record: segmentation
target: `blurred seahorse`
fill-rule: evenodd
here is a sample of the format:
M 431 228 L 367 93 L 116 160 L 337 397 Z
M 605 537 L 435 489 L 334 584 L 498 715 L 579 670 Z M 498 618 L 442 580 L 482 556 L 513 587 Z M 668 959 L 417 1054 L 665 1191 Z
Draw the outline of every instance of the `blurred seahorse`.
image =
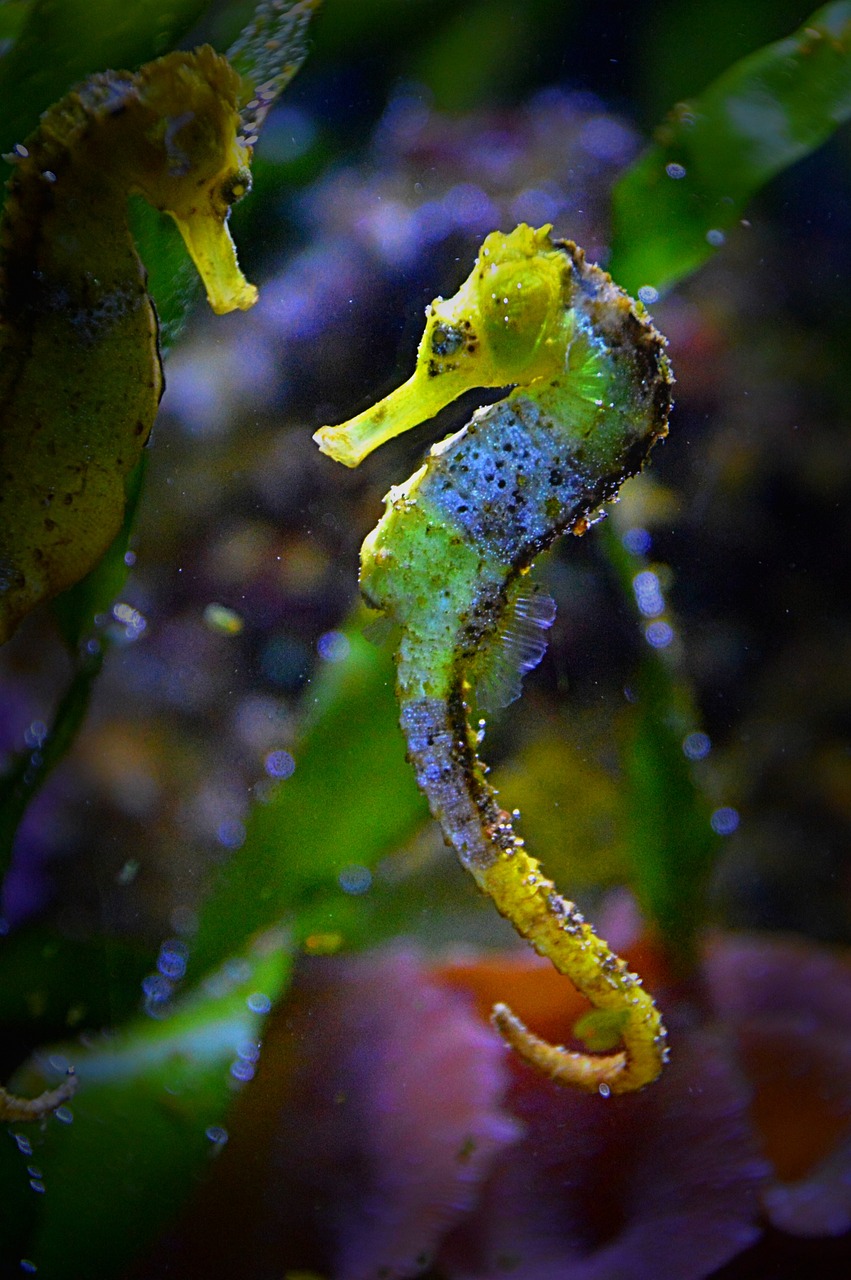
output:
M 35 605 L 70 586 L 94 566 L 118 532 L 123 517 L 125 480 L 137 463 L 152 427 L 163 387 L 156 315 L 128 223 L 127 196 L 135 191 L 175 219 L 217 314 L 252 306 L 258 293 L 241 275 L 227 224 L 230 207 L 249 189 L 251 149 L 241 137 L 238 95 L 242 81 L 226 60 L 207 46 L 162 57 L 134 73 L 110 71 L 92 76 L 44 114 L 37 130 L 8 157 L 14 166 L 0 232 L 0 643 Z
M 485 689 L 487 703 L 508 702 L 518 695 L 520 677 L 541 659 L 555 604 L 529 587 L 527 574 L 535 557 L 564 532 L 584 533 L 601 504 L 615 497 L 624 479 L 640 470 L 654 442 L 666 434 L 672 382 L 664 341 L 644 312 L 571 242 L 553 241 L 548 226 L 536 231 L 523 224 L 508 236 L 494 232 L 484 241 L 471 276 L 452 299 L 431 304 L 412 379 L 378 404 L 342 426 L 324 428 L 315 436 L 324 453 L 353 466 L 379 444 L 425 419 L 469 388 L 515 386 L 506 398 L 477 412 L 465 428 L 433 447 L 423 467 L 387 496 L 384 515 L 361 549 L 361 587 L 367 602 L 400 623 L 397 687 L 409 758 L 447 841 L 503 915 L 593 1003 L 616 1051 L 600 1054 L 568 1050 L 535 1037 L 504 1004 L 494 1008 L 494 1021 L 508 1043 L 553 1079 L 605 1094 L 632 1091 L 657 1078 L 667 1055 L 665 1032 L 657 1009 L 641 983 L 530 858 L 484 774 L 466 704 L 471 683 Z
M 252 306 L 258 294 L 241 274 L 227 226 L 229 208 L 250 187 L 250 149 L 241 138 L 237 99 L 241 78 L 210 47 L 174 53 L 143 66 L 137 73 L 111 72 L 94 75 L 44 114 L 37 130 L 8 157 L 15 165 L 0 232 L 0 643 L 36 604 L 73 584 L 96 563 L 116 535 L 123 519 L 125 479 L 138 461 L 152 427 L 163 388 L 156 314 L 128 225 L 127 196 L 135 191 L 175 219 L 217 314 Z M 76 1080 L 72 1075 L 57 1088 L 29 1101 L 0 1089 L 0 1121 L 38 1119 L 71 1096 Z

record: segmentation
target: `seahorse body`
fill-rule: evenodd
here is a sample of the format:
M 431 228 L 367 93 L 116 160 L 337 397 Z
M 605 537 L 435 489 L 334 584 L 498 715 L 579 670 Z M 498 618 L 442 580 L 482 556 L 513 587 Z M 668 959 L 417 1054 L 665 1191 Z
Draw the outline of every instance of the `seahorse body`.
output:
M 655 441 L 666 434 L 672 381 L 662 339 L 644 313 L 574 243 L 551 241 L 548 226 L 536 232 L 523 225 L 507 237 L 495 232 L 485 241 L 471 277 L 453 299 L 432 304 L 412 380 L 351 423 L 319 433 L 325 451 L 352 448 L 363 457 L 376 437 L 386 438 L 435 410 L 468 386 L 518 384 L 506 399 L 477 412 L 465 428 L 432 448 L 426 462 L 406 483 L 389 491 L 384 516 L 362 547 L 361 584 L 366 601 L 402 624 L 397 660 L 401 721 L 415 773 L 450 846 L 503 914 L 620 1029 L 623 1048 L 607 1056 L 567 1051 L 535 1038 L 503 1005 L 494 1010 L 495 1022 L 512 1046 L 554 1078 L 588 1089 L 625 1093 L 656 1078 L 665 1058 L 665 1034 L 658 1012 L 637 978 L 558 892 L 526 851 L 485 777 L 468 719 L 467 693 L 482 652 L 508 634 L 526 668 L 540 655 L 533 632 L 553 616 L 528 617 L 524 577 L 536 556 L 564 532 L 582 533 L 599 505 L 614 496 L 624 479 L 640 469 Z
M 203 279 L 211 306 L 219 313 L 252 306 L 257 294 L 240 272 L 226 223 L 230 207 L 249 187 L 250 150 L 239 137 L 239 79 L 226 60 L 206 46 L 189 53 L 179 51 L 144 66 L 136 73 L 108 72 L 90 78 L 44 114 L 37 130 L 8 157 L 14 165 L 0 231 L 0 643 L 37 603 L 67 588 L 93 567 L 118 532 L 123 515 L 125 479 L 137 463 L 152 426 L 163 387 L 156 315 L 128 224 L 127 198 L 134 191 L 173 216 Z

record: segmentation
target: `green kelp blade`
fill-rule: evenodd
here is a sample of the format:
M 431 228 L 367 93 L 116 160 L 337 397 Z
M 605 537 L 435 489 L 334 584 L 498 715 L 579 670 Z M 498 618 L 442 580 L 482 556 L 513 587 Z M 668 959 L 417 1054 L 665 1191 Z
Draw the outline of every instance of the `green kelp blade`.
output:
M 622 794 L 625 842 L 630 874 L 629 879 L 645 918 L 650 922 L 674 966 L 684 971 L 695 961 L 697 932 L 706 925 L 708 885 L 721 843 L 711 824 L 712 804 L 683 748 L 684 740 L 700 723 L 687 675 L 670 651 L 646 644 L 631 686 L 634 698 L 620 744 L 620 756 L 625 785 Z M 635 578 L 650 567 L 644 556 L 627 550 L 612 527 L 604 530 L 602 539 L 609 563 L 617 575 L 625 596 L 634 600 Z
M 305 729 L 292 751 L 295 766 L 292 776 L 273 784 L 247 815 L 245 841 L 220 872 L 208 900 L 202 904 L 189 967 L 196 977 L 220 962 L 255 932 L 287 917 L 299 939 L 315 929 L 346 930 L 346 918 L 364 904 L 344 891 L 340 883 L 353 868 L 368 872 L 380 858 L 392 852 L 427 817 L 427 809 L 406 759 L 395 696 L 395 670 L 390 647 L 373 645 L 363 637 L 357 621 L 343 631 L 349 649 L 342 660 L 328 664 L 312 685 Z
M 51 1054 L 54 1069 L 62 1055 L 75 1066 L 80 1084 L 71 1104 L 40 1126 L 13 1126 L 14 1141 L 0 1143 L 0 1181 L 5 1189 L 0 1231 L 0 1257 L 29 1260 L 41 1275 L 57 1280 L 119 1276 L 172 1218 L 209 1166 L 210 1158 L 227 1138 L 227 1111 L 237 1089 L 253 1075 L 265 1015 L 288 985 L 292 956 L 285 937 L 268 934 L 246 955 L 228 963 L 165 1016 L 141 1017 L 117 1034 L 85 1049 L 68 1043 Z M 16 1089 L 41 1088 L 41 1075 L 30 1068 L 14 1080 Z M 39 1172 L 34 1188 L 28 1164 Z
M 726 232 L 739 221 L 750 197 L 771 177 L 819 147 L 851 113 L 851 3 L 842 0 L 815 11 L 794 35 L 765 47 L 734 64 L 697 98 L 677 105 L 657 132 L 656 142 L 626 173 L 613 192 L 612 275 L 632 295 L 647 286 L 659 292 L 696 270 L 724 240 Z

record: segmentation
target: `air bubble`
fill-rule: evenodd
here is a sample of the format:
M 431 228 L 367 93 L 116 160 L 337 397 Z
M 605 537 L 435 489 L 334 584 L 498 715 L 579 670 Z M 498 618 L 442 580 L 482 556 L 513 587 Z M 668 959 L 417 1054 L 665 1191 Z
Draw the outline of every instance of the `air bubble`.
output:
M 265 771 L 270 777 L 280 780 L 288 778 L 295 772 L 295 761 L 290 752 L 282 749 L 277 749 L 268 753 L 264 762 Z
M 230 1070 L 230 1076 L 241 1083 L 246 1083 L 252 1080 L 255 1074 L 255 1067 L 252 1063 L 238 1057 L 231 1065 Z
M 644 528 L 636 526 L 625 531 L 621 540 L 626 550 L 635 555 L 645 555 L 649 553 L 652 543 L 650 532 Z
M 653 647 L 659 649 L 664 648 L 671 644 L 674 638 L 674 632 L 672 627 L 666 622 L 658 620 L 649 624 L 645 630 L 645 637 L 648 643 Z
M 272 1007 L 272 1002 L 267 994 L 260 992 L 254 992 L 248 996 L 246 1003 L 248 1008 L 253 1012 L 260 1015 L 264 1015 L 269 1013 Z
M 682 179 L 686 176 L 687 170 L 682 164 L 675 162 L 671 162 L 666 165 L 665 170 L 667 175 L 674 180 L 678 180 Z
M 343 632 L 332 630 L 322 634 L 317 643 L 317 651 L 322 659 L 329 662 L 339 662 L 344 660 L 350 652 L 350 641 Z
M 711 749 L 711 740 L 706 733 L 699 731 L 693 731 L 685 736 L 682 743 L 682 749 L 685 756 L 690 760 L 702 760 L 708 755 Z
M 715 810 L 710 817 L 710 824 L 715 833 L 722 836 L 727 836 L 733 834 L 739 826 L 740 816 L 737 810 L 728 806 L 724 806 Z
M 338 879 L 340 886 L 346 894 L 357 895 L 365 894 L 370 888 L 372 883 L 372 874 L 367 867 L 360 865 L 351 865 L 342 869 L 339 874 Z
M 658 617 L 665 610 L 665 603 L 660 582 L 656 573 L 651 570 L 644 570 L 634 575 L 632 584 L 637 605 L 640 611 L 645 617 L 652 618 Z

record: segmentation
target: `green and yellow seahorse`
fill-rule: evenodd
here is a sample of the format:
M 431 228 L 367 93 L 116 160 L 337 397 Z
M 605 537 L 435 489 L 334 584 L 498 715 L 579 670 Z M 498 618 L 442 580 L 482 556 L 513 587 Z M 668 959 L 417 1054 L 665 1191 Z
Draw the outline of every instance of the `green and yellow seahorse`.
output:
M 0 643 L 36 604 L 69 587 L 98 561 L 122 525 L 125 479 L 137 464 L 152 427 L 163 387 L 156 315 L 128 223 L 127 196 L 134 191 L 174 218 L 204 282 L 210 304 L 218 314 L 253 305 L 257 295 L 240 272 L 226 222 L 231 206 L 250 188 L 250 149 L 240 136 L 239 78 L 226 59 L 207 46 L 157 59 L 134 73 L 112 71 L 92 76 L 44 114 L 37 130 L 8 156 L 14 166 L 0 232 Z
M 638 979 L 559 892 L 526 851 L 485 777 L 466 705 L 471 684 L 484 680 L 492 702 L 516 697 L 520 676 L 540 659 L 555 606 L 529 587 L 527 574 L 535 558 L 562 533 L 583 533 L 602 504 L 615 497 L 624 479 L 641 469 L 654 442 L 666 434 L 673 382 L 663 340 L 645 313 L 571 242 L 552 240 L 549 226 L 536 230 L 521 224 L 509 236 L 494 232 L 483 243 L 472 273 L 455 296 L 430 305 L 413 377 L 390 396 L 346 424 L 321 429 L 315 437 L 324 453 L 353 466 L 382 442 L 424 420 L 469 388 L 514 386 L 507 398 L 478 411 L 463 429 L 433 447 L 424 465 L 386 497 L 386 512 L 361 549 L 361 585 L 366 601 L 398 622 L 397 687 L 409 757 L 447 842 L 502 914 L 584 994 L 620 1034 L 620 1047 L 607 1055 L 573 1051 L 538 1039 L 504 1004 L 494 1008 L 494 1021 L 509 1044 L 555 1080 L 608 1094 L 636 1090 L 656 1078 L 666 1058 L 666 1037 L 659 1013 Z

